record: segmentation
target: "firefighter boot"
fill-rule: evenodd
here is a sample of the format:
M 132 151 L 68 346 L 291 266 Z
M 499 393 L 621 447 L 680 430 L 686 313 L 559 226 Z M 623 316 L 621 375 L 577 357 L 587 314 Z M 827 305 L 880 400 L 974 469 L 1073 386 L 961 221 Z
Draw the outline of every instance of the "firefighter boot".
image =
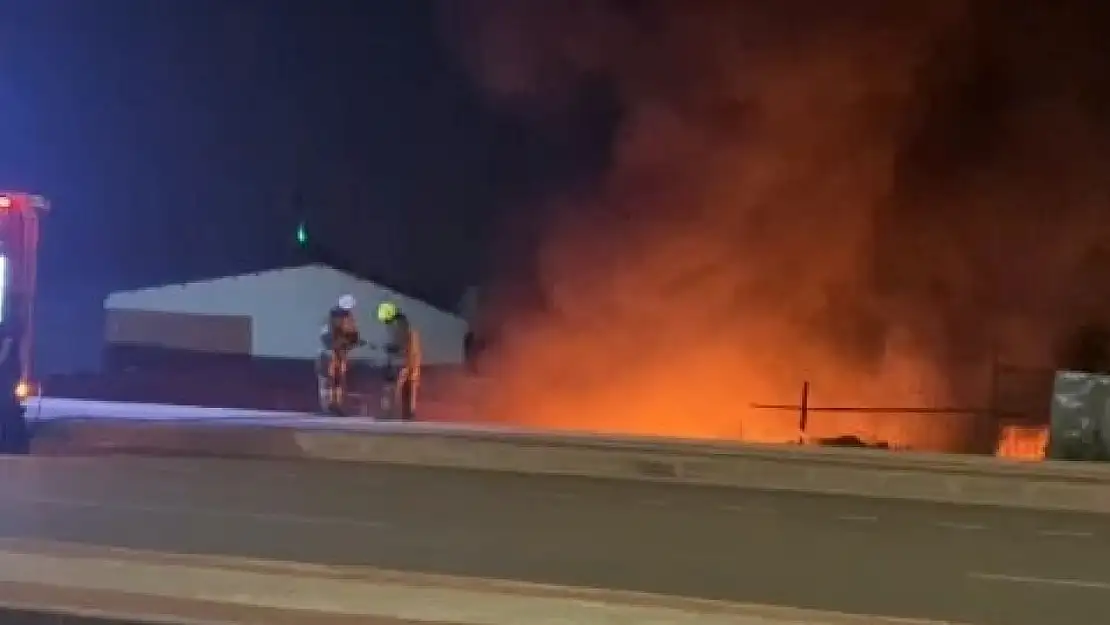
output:
M 335 416 L 345 416 L 344 404 L 346 392 L 341 382 L 333 385 L 328 411 Z
M 417 391 L 419 376 L 414 374 L 412 370 L 406 367 L 401 372 L 400 379 L 395 387 L 394 401 L 397 407 L 397 412 L 401 421 L 413 421 L 415 417 Z
M 318 380 L 318 387 L 320 410 L 322 413 L 342 416 L 342 406 L 343 394 L 342 390 L 335 381 L 326 376 L 321 376 Z
M 331 384 L 327 376 L 319 375 L 318 377 L 318 399 L 320 412 L 327 413 L 331 402 Z
M 329 412 L 336 416 L 346 416 L 346 408 L 348 360 L 344 355 L 343 357 L 338 357 L 333 360 L 332 379 L 332 391 Z
M 396 416 L 395 413 L 396 408 L 395 393 L 395 382 L 385 382 L 382 387 L 380 401 L 380 408 L 378 418 L 380 420 L 394 420 Z

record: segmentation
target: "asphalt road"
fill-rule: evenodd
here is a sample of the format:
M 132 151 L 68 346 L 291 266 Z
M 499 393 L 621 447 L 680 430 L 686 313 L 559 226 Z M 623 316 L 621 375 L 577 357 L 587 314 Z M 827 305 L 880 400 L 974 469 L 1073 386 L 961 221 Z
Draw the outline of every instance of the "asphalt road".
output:
M 99 458 L 39 458 L 28 462 L 0 460 L 0 536 L 50 539 L 176 552 L 238 555 L 296 561 L 346 564 L 650 592 L 851 612 L 950 620 L 981 625 L 1093 625 L 1110 619 L 1110 517 L 1025 511 L 588 480 L 351 465 L 205 459 Z

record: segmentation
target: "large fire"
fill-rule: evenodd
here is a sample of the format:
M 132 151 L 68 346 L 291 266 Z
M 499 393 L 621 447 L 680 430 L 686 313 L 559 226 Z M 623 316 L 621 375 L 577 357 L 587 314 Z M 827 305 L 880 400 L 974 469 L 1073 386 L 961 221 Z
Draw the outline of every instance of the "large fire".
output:
M 764 442 L 797 441 L 800 437 L 800 411 L 790 408 L 772 409 L 752 407 L 752 401 L 769 398 L 799 404 L 802 385 L 785 362 L 775 371 L 774 342 L 768 332 L 768 351 L 757 352 L 747 343 L 727 340 L 700 343 L 695 334 L 684 336 L 677 327 L 674 336 L 657 335 L 644 329 L 592 327 L 586 334 L 550 321 L 510 339 L 510 348 L 497 353 L 489 374 L 498 382 L 484 392 L 481 414 L 498 421 L 542 427 L 700 438 L 722 438 Z M 970 422 L 967 417 L 930 414 L 855 414 L 847 412 L 814 412 L 807 415 L 806 434 L 808 439 L 853 434 L 864 440 L 929 449 L 958 448 Z M 879 406 L 922 405 L 931 399 L 925 387 L 912 387 L 930 374 L 907 363 L 901 371 L 893 357 L 882 375 L 844 371 L 823 377 L 832 392 L 821 393 L 818 385 L 809 399 L 812 406 L 858 405 L 862 396 Z M 593 332 L 612 333 L 599 346 Z M 819 356 L 797 351 L 789 355 L 798 363 L 804 356 Z
M 1056 341 L 1078 320 L 1110 318 L 1109 300 L 1087 286 L 1107 281 L 1101 208 L 1110 192 L 1110 144 L 1089 130 L 1107 116 L 1084 105 L 1086 92 L 1102 84 L 1102 71 L 1093 71 L 1098 38 L 1081 32 L 1083 17 L 1048 5 L 923 0 L 606 2 L 602 0 L 449 3 L 450 24 L 462 37 L 464 56 L 497 100 L 571 135 L 583 101 L 608 100 L 616 110 L 607 168 L 560 198 L 544 201 L 532 277 L 543 302 L 524 307 L 492 300 L 503 334 L 488 361 L 497 392 L 487 393 L 483 415 L 500 422 L 592 430 L 769 441 L 798 439 L 796 412 L 753 409 L 751 403 L 796 403 L 808 379 L 814 406 L 983 406 L 986 391 L 983 376 L 992 357 L 1048 363 Z M 816 412 L 808 419 L 810 436 L 845 435 L 923 449 L 961 449 L 977 426 L 966 416 Z M 1025 22 L 1041 24 L 1033 37 Z

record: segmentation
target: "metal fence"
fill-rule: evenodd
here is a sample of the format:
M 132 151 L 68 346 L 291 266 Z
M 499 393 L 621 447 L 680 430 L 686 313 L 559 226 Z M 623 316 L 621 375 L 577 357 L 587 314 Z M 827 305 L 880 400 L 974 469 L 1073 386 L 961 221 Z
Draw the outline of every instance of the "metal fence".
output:
M 812 400 L 814 384 L 810 381 L 801 382 L 797 402 L 781 404 L 751 404 L 752 409 L 796 413 L 799 444 L 816 442 L 824 444 L 885 447 L 900 446 L 883 440 L 863 440 L 848 432 L 815 440 L 811 435 L 813 421 L 824 414 L 867 415 L 870 420 L 910 421 L 912 415 L 920 416 L 918 424 L 935 417 L 935 428 L 955 430 L 946 448 L 931 450 L 988 454 L 995 453 L 1001 430 L 1008 425 L 1035 426 L 1047 425 L 1050 420 L 1054 371 L 1044 367 L 1026 367 L 995 363 L 990 368 L 987 385 L 981 402 L 975 406 L 843 406 L 815 404 Z

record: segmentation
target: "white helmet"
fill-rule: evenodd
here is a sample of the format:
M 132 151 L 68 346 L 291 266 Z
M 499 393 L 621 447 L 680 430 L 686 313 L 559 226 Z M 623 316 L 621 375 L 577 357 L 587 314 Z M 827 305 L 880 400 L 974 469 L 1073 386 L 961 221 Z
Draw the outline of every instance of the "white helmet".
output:
M 345 311 L 349 311 L 353 310 L 356 305 L 356 300 L 354 296 L 350 294 L 345 294 L 339 298 L 337 304 L 339 308 Z

